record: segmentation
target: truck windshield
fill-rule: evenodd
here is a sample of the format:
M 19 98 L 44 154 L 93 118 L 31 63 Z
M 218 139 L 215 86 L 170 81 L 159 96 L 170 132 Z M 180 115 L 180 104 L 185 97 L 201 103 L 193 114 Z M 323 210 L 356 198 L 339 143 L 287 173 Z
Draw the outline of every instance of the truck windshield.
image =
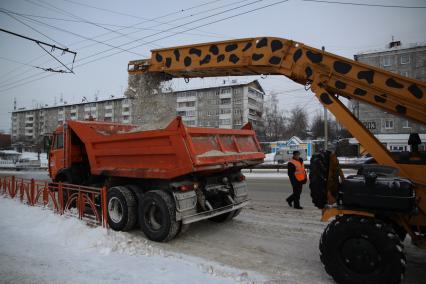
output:
M 55 134 L 55 138 L 54 147 L 55 149 L 59 149 L 63 148 L 63 134 L 61 133 L 57 134 Z

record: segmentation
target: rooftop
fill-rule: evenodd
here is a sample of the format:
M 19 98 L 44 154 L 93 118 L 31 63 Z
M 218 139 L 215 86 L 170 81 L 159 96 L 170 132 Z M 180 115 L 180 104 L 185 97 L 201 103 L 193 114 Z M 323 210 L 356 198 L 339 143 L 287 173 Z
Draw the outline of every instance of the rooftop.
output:
M 417 43 L 411 43 L 405 44 L 407 43 L 402 43 L 399 45 L 391 47 L 389 47 L 389 43 L 386 47 L 373 49 L 359 52 L 356 54 L 357 56 L 361 55 L 365 55 L 379 53 L 387 52 L 404 50 L 409 49 L 425 47 L 426 49 L 426 42 L 419 42 Z

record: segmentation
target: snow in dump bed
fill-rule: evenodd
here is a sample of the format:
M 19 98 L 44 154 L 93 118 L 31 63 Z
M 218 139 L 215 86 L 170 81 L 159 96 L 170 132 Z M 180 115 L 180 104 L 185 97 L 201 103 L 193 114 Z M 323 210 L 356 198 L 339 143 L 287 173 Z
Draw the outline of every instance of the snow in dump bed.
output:
M 0 197 L 0 225 L 1 229 L 0 244 L 0 278 L 2 283 L 206 283 L 243 283 L 262 282 L 266 281 L 261 275 L 234 269 L 209 261 L 166 251 L 140 236 L 134 236 L 130 234 L 89 227 L 79 220 L 60 216 L 55 214 L 51 211 L 36 207 L 30 207 L 13 200 Z
M 212 150 L 207 152 L 206 152 L 200 155 L 197 155 L 197 157 L 208 157 L 225 156 L 240 155 L 244 155 L 257 153 L 259 152 L 236 152 L 228 151 L 224 152 L 216 150 Z

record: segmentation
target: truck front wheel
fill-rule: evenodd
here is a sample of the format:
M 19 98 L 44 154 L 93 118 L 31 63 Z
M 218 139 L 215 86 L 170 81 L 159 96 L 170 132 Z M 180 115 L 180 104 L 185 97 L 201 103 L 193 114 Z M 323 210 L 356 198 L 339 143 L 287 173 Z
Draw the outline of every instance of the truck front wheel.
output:
M 127 188 L 123 186 L 116 186 L 110 188 L 107 193 L 107 201 L 108 223 L 110 227 L 114 230 L 119 231 L 127 231 L 133 229 L 136 223 L 137 219 L 137 203 L 136 198 L 132 191 Z
M 337 283 L 353 284 L 357 283 L 374 284 L 380 283 L 393 284 L 399 283 L 403 278 L 405 270 L 405 256 L 401 242 L 391 225 L 376 219 L 358 216 L 346 215 L 337 218 L 328 225 L 321 237 L 320 244 L 321 260 L 325 267 L 326 272 L 331 275 Z
M 176 209 L 174 201 L 170 195 L 164 191 L 160 190 L 156 190 L 154 191 L 150 191 L 144 195 L 139 207 L 139 222 L 142 230 L 148 239 L 159 242 L 166 242 L 174 238 L 177 234 L 182 223 L 176 220 Z

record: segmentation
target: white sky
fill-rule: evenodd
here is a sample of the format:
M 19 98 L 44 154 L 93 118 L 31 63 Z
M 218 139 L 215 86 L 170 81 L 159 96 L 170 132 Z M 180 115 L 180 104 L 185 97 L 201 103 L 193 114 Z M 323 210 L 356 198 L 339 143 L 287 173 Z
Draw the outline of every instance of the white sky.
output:
M 37 104 L 52 104 L 61 97 L 68 102 L 80 102 L 83 96 L 92 100 L 97 92 L 99 98 L 106 98 L 112 95 L 121 96 L 127 85 L 127 61 L 148 57 L 150 49 L 155 48 L 244 37 L 275 36 L 296 40 L 318 48 L 325 46 L 326 50 L 350 58 L 358 52 L 376 48 L 382 48 L 394 37 L 404 43 L 426 42 L 426 9 L 406 9 L 329 4 L 293 0 L 197 29 L 194 27 L 276 2 L 280 0 L 239 0 L 195 1 L 191 0 L 177 1 L 147 1 L 127 0 L 123 1 L 43 0 L 1 0 L 0 10 L 24 14 L 27 18 L 14 14 L 15 19 L 0 12 L 0 28 L 8 30 L 51 43 L 57 42 L 77 52 L 76 65 L 88 63 L 75 69 L 75 74 L 54 74 L 10 61 L 15 61 L 46 68 L 59 66 L 56 62 L 43 52 L 35 43 L 0 32 L 0 130 L 10 130 L 10 113 L 13 109 L 13 98 L 17 100 L 18 107 L 31 107 Z M 257 77 L 267 92 L 273 91 L 284 93 L 279 96 L 281 108 L 288 110 L 297 105 L 306 107 L 311 115 L 320 110 L 320 105 L 312 95 L 307 95 L 302 87 L 283 77 L 271 76 L 264 79 Z M 426 0 L 373 0 L 340 0 L 346 2 L 415 6 L 426 6 Z M 125 52 L 115 49 L 105 52 L 113 46 L 122 45 L 121 49 L 128 49 L 139 44 L 141 46 Z M 56 52 L 57 57 L 69 63 L 70 57 Z M 212 16 L 233 7 L 235 10 Z M 25 23 L 45 35 L 40 34 L 22 23 Z M 141 45 L 144 41 L 155 41 L 147 45 Z M 96 43 L 87 39 L 101 41 L 107 44 Z M 187 9 L 204 3 L 208 3 L 197 8 Z M 191 30 L 182 34 L 174 34 L 184 30 Z M 101 9 L 82 6 L 87 4 Z M 40 22 L 30 22 L 28 17 Z M 102 59 L 89 63 L 88 62 L 102 57 Z M 41 16 L 50 18 L 37 18 L 33 16 Z M 198 20 L 190 25 L 185 23 Z M 122 28 L 131 25 L 135 28 Z M 64 29 L 75 34 L 66 33 Z M 174 35 L 163 39 L 166 35 Z

